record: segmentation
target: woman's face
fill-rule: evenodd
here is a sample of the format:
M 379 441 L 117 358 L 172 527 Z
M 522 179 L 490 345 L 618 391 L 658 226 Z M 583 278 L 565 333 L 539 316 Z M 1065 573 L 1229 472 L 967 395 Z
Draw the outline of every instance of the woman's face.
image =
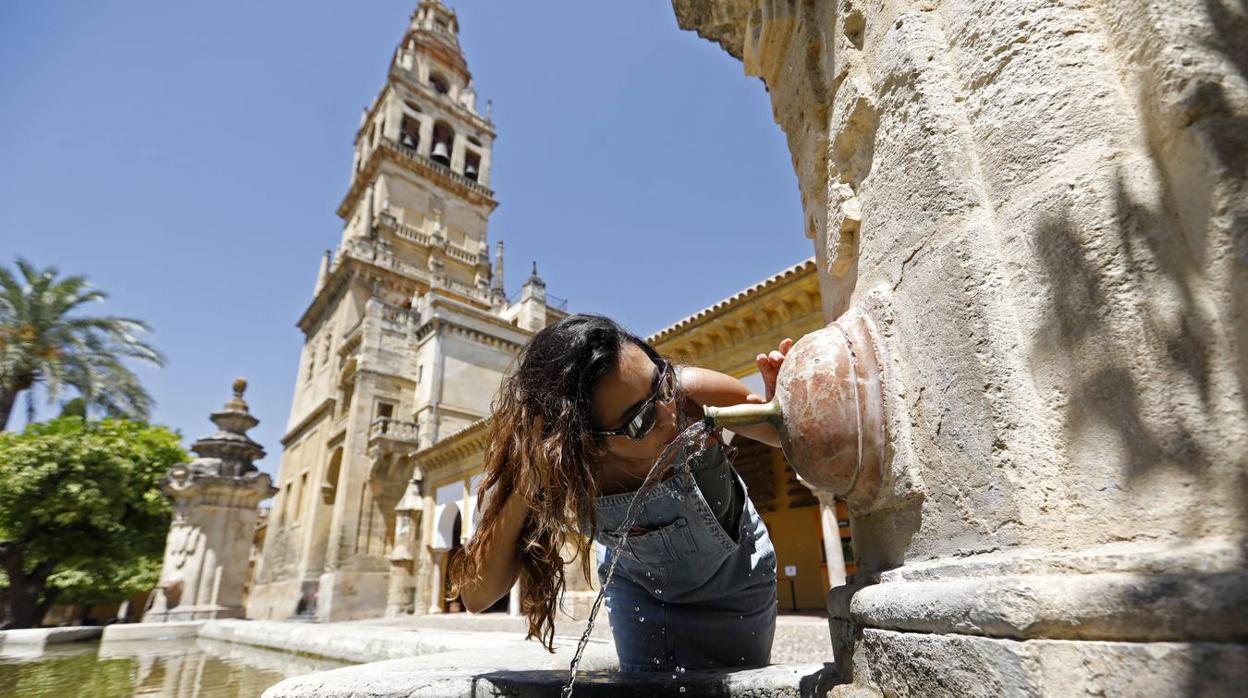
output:
M 620 428 L 653 393 L 658 366 L 644 351 L 632 343 L 625 343 L 618 366 L 599 381 L 592 399 L 593 418 L 596 427 L 607 430 Z M 656 401 L 657 417 L 654 427 L 642 440 L 635 441 L 625 436 L 605 436 L 607 452 L 628 461 L 632 473 L 643 477 L 666 446 L 677 435 L 675 403 Z

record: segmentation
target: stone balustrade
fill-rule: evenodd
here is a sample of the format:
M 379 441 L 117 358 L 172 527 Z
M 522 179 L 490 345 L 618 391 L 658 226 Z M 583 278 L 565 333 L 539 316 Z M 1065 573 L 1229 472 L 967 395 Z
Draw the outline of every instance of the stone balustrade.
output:
M 444 239 L 438 240 L 432 236 L 416 227 L 400 221 L 393 215 L 384 212 L 377 215 L 377 225 L 384 229 L 391 230 L 397 236 L 415 243 L 424 247 L 438 247 L 445 250 L 448 256 L 470 265 L 477 265 L 481 260 L 481 255 Z
M 388 441 L 397 444 L 416 444 L 419 440 L 419 425 L 415 422 L 403 421 L 385 417 L 379 417 L 371 422 L 369 434 L 369 445 L 379 442 Z
M 407 159 L 426 171 L 442 176 L 467 189 L 493 201 L 493 191 L 487 187 L 416 151 L 389 139 L 382 139 L 377 146 L 390 149 Z
M 394 255 L 365 239 L 353 238 L 342 244 L 331 268 L 331 274 L 344 262 L 346 257 L 351 257 L 383 267 L 389 268 L 405 276 L 422 281 L 432 287 L 446 288 L 488 305 L 494 302 L 487 289 L 474 287 L 444 276 L 435 277 L 431 272 L 424 268 L 403 262 Z

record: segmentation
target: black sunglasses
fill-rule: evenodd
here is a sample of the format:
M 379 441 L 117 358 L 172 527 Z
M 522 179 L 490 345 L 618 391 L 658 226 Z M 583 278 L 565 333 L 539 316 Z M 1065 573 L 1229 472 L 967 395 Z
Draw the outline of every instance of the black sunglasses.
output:
M 657 402 L 669 402 L 674 399 L 676 390 L 674 369 L 668 361 L 656 358 L 655 362 L 657 370 L 651 394 L 626 423 L 623 427 L 611 430 L 594 430 L 593 433 L 598 436 L 625 436 L 635 441 L 640 441 L 648 435 L 657 421 Z

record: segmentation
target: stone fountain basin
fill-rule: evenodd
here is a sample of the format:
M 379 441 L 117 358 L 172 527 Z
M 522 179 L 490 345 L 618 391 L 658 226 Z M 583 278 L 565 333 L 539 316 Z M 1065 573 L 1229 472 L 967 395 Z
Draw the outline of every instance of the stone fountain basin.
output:
M 533 698 L 558 697 L 567 678 L 566 659 L 533 646 L 517 650 L 492 662 L 479 651 L 465 651 L 379 662 L 290 678 L 268 689 L 262 698 L 323 698 L 496 697 Z M 700 696 L 800 697 L 825 695 L 833 669 L 820 664 L 777 665 L 756 669 L 728 671 L 690 671 L 679 674 L 659 673 L 622 673 L 598 667 L 615 664 L 614 651 L 608 647 L 606 652 L 587 649 L 573 696 L 587 698 L 671 696 L 685 698 Z M 520 670 L 481 666 L 490 663 L 516 666 L 519 661 L 536 668 Z

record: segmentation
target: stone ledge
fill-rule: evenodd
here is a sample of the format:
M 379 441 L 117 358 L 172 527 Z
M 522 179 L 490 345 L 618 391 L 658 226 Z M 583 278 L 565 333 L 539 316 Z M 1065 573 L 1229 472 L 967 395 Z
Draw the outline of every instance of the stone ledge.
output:
M 282 650 L 288 652 L 358 662 L 370 662 L 435 654 L 440 656 L 459 651 L 470 651 L 480 654 L 506 653 L 517 645 L 541 648 L 535 643 L 518 642 L 515 633 L 434 631 L 362 625 L 355 622 L 318 624 L 260 621 L 226 620 L 207 622 L 198 634 L 202 638 Z
M 1248 682 L 1248 645 L 1227 643 L 1119 642 L 1062 640 L 1007 640 L 970 636 L 899 632 L 866 628 L 854 656 L 856 685 L 836 686 L 830 695 L 840 698 L 879 694 L 902 697 L 953 696 L 968 698 L 999 698 L 1003 696 L 1128 696 L 1143 698 L 1182 696 L 1220 698 L 1243 695 L 1243 688 Z
M 494 696 L 525 698 L 559 696 L 568 673 L 564 665 L 557 668 L 497 669 L 464 667 L 462 662 L 479 663 L 482 657 L 468 653 L 377 663 L 288 679 L 270 688 L 263 694 L 263 698 L 436 698 Z M 820 664 L 778 665 L 749 670 L 670 673 L 626 673 L 588 669 L 582 672 L 574 691 L 575 696 L 601 698 L 643 696 L 750 696 L 754 698 L 822 696 L 826 694 L 832 670 Z M 614 657 L 591 657 L 587 651 L 583 666 L 605 661 L 614 661 Z M 525 663 L 538 657 L 522 657 L 517 653 L 507 658 Z
M 103 634 L 104 628 L 100 626 L 69 626 L 71 627 L 39 628 L 0 631 L 0 647 L 8 645 L 20 645 L 26 648 L 38 648 L 46 645 L 95 640 Z
M 196 637 L 207 621 L 181 621 L 179 622 L 157 622 L 109 625 L 105 628 L 101 639 L 101 643 L 192 638 Z

